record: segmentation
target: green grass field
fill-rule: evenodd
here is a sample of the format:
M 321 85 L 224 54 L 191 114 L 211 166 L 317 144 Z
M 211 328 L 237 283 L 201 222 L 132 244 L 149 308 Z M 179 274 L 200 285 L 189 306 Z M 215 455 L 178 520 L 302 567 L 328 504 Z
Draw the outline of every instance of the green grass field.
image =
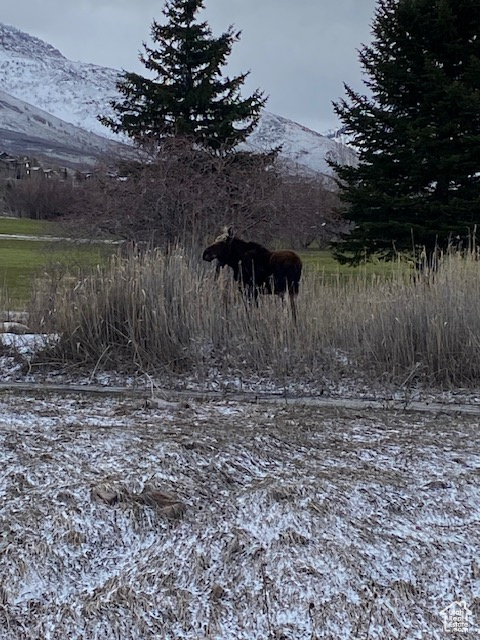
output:
M 7 306 L 12 309 L 24 308 L 30 299 L 36 276 L 40 275 L 43 271 L 60 271 L 86 269 L 102 262 L 114 249 L 113 245 L 93 244 L 83 244 L 53 241 L 32 241 L 7 237 L 12 235 L 65 237 L 66 233 L 62 227 L 52 222 L 24 219 L 0 218 L 0 307 Z M 327 280 L 340 278 L 382 276 L 386 277 L 408 267 L 393 263 L 373 262 L 354 268 L 337 263 L 328 250 L 311 249 L 299 252 L 306 271 L 315 271 L 323 275 Z
M 303 262 L 305 269 L 309 271 L 316 271 L 321 273 L 327 278 L 337 278 L 360 277 L 381 276 L 388 277 L 399 272 L 408 270 L 408 266 L 406 263 L 373 261 L 354 267 L 339 264 L 333 257 L 330 251 L 326 250 L 311 249 L 298 252 Z
M 23 309 L 30 299 L 36 276 L 40 276 L 44 272 L 63 272 L 90 268 L 103 261 L 114 250 L 112 245 L 96 244 L 80 244 L 58 241 L 40 241 L 5 237 L 12 235 L 49 236 L 60 236 L 64 235 L 57 225 L 50 222 L 21 219 L 0 218 L 0 307 L 12 310 Z
M 9 235 L 31 235 L 44 236 L 48 235 L 53 236 L 58 232 L 57 226 L 51 222 L 38 220 L 33 220 L 25 218 L 8 218 L 0 217 L 0 235 L 4 234 Z

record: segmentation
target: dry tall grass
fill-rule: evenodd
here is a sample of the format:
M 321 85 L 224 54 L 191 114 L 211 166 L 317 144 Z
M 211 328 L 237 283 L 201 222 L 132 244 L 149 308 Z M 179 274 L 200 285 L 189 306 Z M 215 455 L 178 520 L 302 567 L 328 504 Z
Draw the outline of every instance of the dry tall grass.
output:
M 476 385 L 480 377 L 480 295 L 479 264 L 473 259 L 452 255 L 445 258 L 438 273 L 415 282 L 403 269 L 392 268 L 391 278 L 372 278 L 355 275 L 347 279 L 337 279 L 313 272 L 305 273 L 298 301 L 298 322 L 294 324 L 287 304 L 272 296 L 261 296 L 258 306 L 246 304 L 231 281 L 231 273 L 222 274 L 217 281 L 212 269 L 201 263 L 198 256 L 178 248 L 170 252 L 136 253 L 125 259 L 115 257 L 108 266 L 74 284 L 57 288 L 53 300 L 37 297 L 35 315 L 49 306 L 53 309 L 54 324 L 43 328 L 58 331 L 62 336 L 58 349 L 62 359 L 96 368 L 170 373 L 189 372 L 201 379 L 224 373 L 241 377 L 254 374 L 273 379 L 317 380 L 349 375 L 381 383 L 468 386 Z

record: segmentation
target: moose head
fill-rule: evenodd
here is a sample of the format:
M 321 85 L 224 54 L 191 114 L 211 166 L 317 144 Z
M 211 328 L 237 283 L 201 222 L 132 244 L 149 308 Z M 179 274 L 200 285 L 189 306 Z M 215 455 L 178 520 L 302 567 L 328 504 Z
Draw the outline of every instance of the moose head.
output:
M 216 259 L 218 263 L 218 268 L 227 265 L 234 267 L 230 263 L 232 258 L 231 253 L 231 245 L 235 235 L 232 226 L 225 226 L 222 232 L 214 241 L 215 242 L 206 248 L 203 253 L 203 260 L 210 262 Z

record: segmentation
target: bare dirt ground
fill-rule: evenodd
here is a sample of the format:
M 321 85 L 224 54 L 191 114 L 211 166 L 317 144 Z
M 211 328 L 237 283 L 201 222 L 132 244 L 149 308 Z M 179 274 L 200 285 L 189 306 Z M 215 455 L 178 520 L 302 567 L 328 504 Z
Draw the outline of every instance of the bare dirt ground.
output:
M 148 402 L 134 398 L 2 391 L 0 398 L 0 638 L 5 639 L 163 639 L 268 640 L 446 638 L 440 611 L 461 599 L 473 614 L 468 618 L 469 632 L 476 638 L 480 628 L 480 433 L 478 416 L 374 409 L 343 409 L 295 404 L 250 404 L 234 401 Z

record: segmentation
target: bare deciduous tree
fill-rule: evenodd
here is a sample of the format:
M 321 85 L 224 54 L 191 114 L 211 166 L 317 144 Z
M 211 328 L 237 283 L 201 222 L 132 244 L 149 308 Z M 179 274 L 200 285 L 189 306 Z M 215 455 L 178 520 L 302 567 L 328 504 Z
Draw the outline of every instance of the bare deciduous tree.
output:
M 68 183 L 56 180 L 22 181 L 10 194 L 10 206 L 19 215 L 40 218 L 55 218 L 71 224 L 73 234 L 84 237 L 96 236 L 100 233 L 136 243 L 147 243 L 151 246 L 164 246 L 175 243 L 199 245 L 211 238 L 226 224 L 234 226 L 237 232 L 269 245 L 275 244 L 303 249 L 313 243 L 320 246 L 327 243 L 339 227 L 337 195 L 321 176 L 307 176 L 287 171 L 276 154 L 256 154 L 240 152 L 215 156 L 192 146 L 191 140 L 176 138 L 165 142 L 160 153 L 117 162 L 115 171 L 100 165 L 86 177 L 83 173 Z

